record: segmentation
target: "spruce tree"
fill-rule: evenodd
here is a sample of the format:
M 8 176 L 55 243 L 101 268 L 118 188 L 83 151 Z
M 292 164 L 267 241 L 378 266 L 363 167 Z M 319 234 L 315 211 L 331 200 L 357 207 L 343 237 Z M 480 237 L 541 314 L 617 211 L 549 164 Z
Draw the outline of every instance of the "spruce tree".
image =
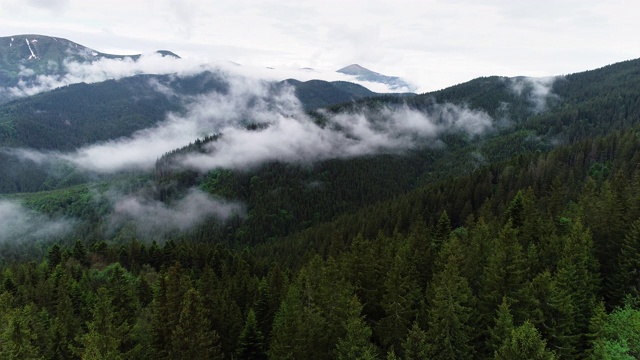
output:
M 265 350 L 264 336 L 258 327 L 258 322 L 256 318 L 256 314 L 252 308 L 248 313 L 246 321 L 238 342 L 238 348 L 236 352 L 236 358 L 240 360 L 266 360 L 267 356 Z
M 615 282 L 617 285 L 617 291 L 615 294 L 616 302 L 621 302 L 625 295 L 629 294 L 633 296 L 640 296 L 640 219 L 633 221 L 629 230 L 622 240 L 620 252 L 618 259 L 619 266 L 615 277 Z
M 472 317 L 474 311 L 475 299 L 468 285 L 467 281 L 460 273 L 461 262 L 460 258 L 462 253 L 457 239 L 453 237 L 444 247 L 442 251 L 447 260 L 442 271 L 434 275 L 431 285 L 428 299 L 427 322 L 428 326 L 427 335 L 429 343 L 429 359 L 470 359 L 474 356 Z
M 496 316 L 494 320 L 495 325 L 489 330 L 489 336 L 487 347 L 490 353 L 493 353 L 501 347 L 505 340 L 509 338 L 515 327 L 513 323 L 513 318 L 511 315 L 506 297 L 503 297 L 502 302 L 498 308 Z
M 182 359 L 186 360 L 199 358 L 208 359 L 222 359 L 223 355 L 219 343 L 219 337 L 216 331 L 210 329 L 209 314 L 204 306 L 202 298 L 196 289 L 189 289 L 185 294 L 177 325 L 171 336 L 170 350 L 169 353 L 171 359 Z
M 351 300 L 349 313 L 348 317 L 345 321 L 345 326 L 346 334 L 338 342 L 336 346 L 336 357 L 340 360 L 349 360 L 354 359 L 365 360 L 377 358 L 377 350 L 371 342 L 372 329 L 365 322 L 362 314 L 361 316 L 362 306 L 355 295 Z
M 111 303 L 112 299 L 107 290 L 103 287 L 98 289 L 96 300 L 92 312 L 93 320 L 87 324 L 88 332 L 79 338 L 80 345 L 79 354 L 84 359 L 106 360 L 111 359 L 123 359 L 123 355 L 120 350 L 120 347 L 124 337 L 124 324 L 118 325 L 115 317 L 115 313 Z
M 499 349 L 495 353 L 494 360 L 510 360 L 517 359 L 540 360 L 552 360 L 556 358 L 554 354 L 546 348 L 546 342 L 540 336 L 537 330 L 528 320 L 524 324 L 516 328 L 511 332 L 511 336 L 505 340 Z
M 381 304 L 385 315 L 378 323 L 376 329 L 376 333 L 381 342 L 386 349 L 393 349 L 399 354 L 402 350 L 401 345 L 405 339 L 413 321 L 416 315 L 415 305 L 419 292 L 419 288 L 416 282 L 406 255 L 408 249 L 402 247 L 397 253 L 384 281 L 383 285 L 384 289 L 384 293 Z
M 3 317 L 7 322 L 0 327 L 3 331 L 0 334 L 0 357 L 4 359 L 33 359 L 44 358 L 39 354 L 37 334 L 34 330 L 34 323 L 36 320 L 34 315 L 32 306 L 28 305 L 20 310 L 10 312 Z
M 486 329 L 493 327 L 493 316 L 504 297 L 508 302 L 515 323 L 519 323 L 530 317 L 531 297 L 527 276 L 528 278 L 529 267 L 518 239 L 516 231 L 509 221 L 502 229 L 494 241 L 484 272 L 481 288 L 479 292 L 480 302 L 480 309 L 482 320 L 482 327 Z
M 414 321 L 413 325 L 407 336 L 406 340 L 402 345 L 405 360 L 413 360 L 428 359 L 429 351 L 429 347 L 428 340 L 426 332 L 419 327 L 418 323 Z
M 547 271 L 538 275 L 534 280 L 534 285 L 536 296 L 539 302 L 542 315 L 542 320 L 540 324 L 542 331 L 542 336 L 548 340 L 547 346 L 556 353 L 559 357 L 571 359 L 576 356 L 577 345 L 579 338 L 576 328 L 575 317 L 575 310 L 572 302 L 572 298 L 567 286 L 562 282 L 557 282 L 558 278 L 563 279 L 571 275 L 563 275 L 564 271 L 558 274 L 555 279 Z

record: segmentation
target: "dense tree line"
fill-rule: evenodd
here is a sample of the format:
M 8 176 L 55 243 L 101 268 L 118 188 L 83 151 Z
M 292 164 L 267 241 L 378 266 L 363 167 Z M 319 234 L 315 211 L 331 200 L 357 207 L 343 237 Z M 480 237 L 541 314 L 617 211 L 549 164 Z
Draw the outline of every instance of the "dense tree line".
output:
M 470 174 L 437 183 L 289 236 L 275 236 L 267 243 L 241 248 L 185 236 L 181 240 L 147 244 L 134 240 L 121 244 L 99 241 L 87 248 L 80 240 L 69 246 L 53 245 L 41 261 L 19 262 L 4 266 L 0 278 L 3 308 L 0 350 L 5 358 L 192 358 L 199 355 L 214 358 L 344 358 L 416 358 L 580 358 L 637 357 L 640 353 L 637 269 L 639 265 L 640 177 L 634 164 L 640 155 L 640 142 L 635 130 L 561 147 L 547 154 L 531 154 L 482 168 Z
M 49 214 L 71 216 L 84 220 L 73 236 L 55 243 L 37 243 L 27 250 L 18 243 L 0 243 L 0 358 L 178 359 L 182 358 L 251 359 L 595 359 L 640 357 L 640 170 L 640 130 L 638 122 L 637 60 L 557 80 L 553 89 L 562 101 L 548 104 L 554 111 L 536 113 L 525 100 L 511 108 L 514 123 L 480 139 L 453 133 L 444 134 L 448 149 L 421 149 L 410 153 L 330 161 L 309 165 L 272 163 L 247 171 L 217 170 L 203 174 L 175 170 L 170 161 L 187 151 L 200 151 L 218 135 L 199 140 L 160 159 L 154 175 L 124 176 L 100 184 L 78 185 L 54 191 L 19 195 L 25 206 Z M 104 229 L 112 205 L 104 195 L 116 188 L 170 203 L 191 186 L 228 199 L 238 199 L 247 204 L 247 217 L 222 223 L 209 220 L 190 232 L 173 234 L 163 241 L 150 241 L 126 225 L 106 237 Z M 440 92 L 417 97 L 406 104 L 422 109 L 455 95 L 471 108 L 484 108 L 495 117 L 514 94 L 505 78 L 483 78 Z M 383 97 L 328 110 L 336 112 L 363 106 L 384 107 L 402 100 Z

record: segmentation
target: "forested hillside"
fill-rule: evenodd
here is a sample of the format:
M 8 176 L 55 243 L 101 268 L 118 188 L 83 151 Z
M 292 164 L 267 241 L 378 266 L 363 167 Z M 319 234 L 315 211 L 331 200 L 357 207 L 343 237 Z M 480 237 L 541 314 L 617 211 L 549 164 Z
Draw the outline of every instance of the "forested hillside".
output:
M 267 161 L 255 167 L 202 170 L 178 166 L 189 154 L 214 154 L 226 144 L 225 134 L 211 134 L 159 158 L 152 173 L 126 173 L 52 191 L 5 196 L 51 217 L 47 221 L 75 219 L 74 231 L 42 240 L 30 233 L 22 242 L 3 240 L 0 279 L 0 354 L 2 358 L 297 359 L 630 359 L 640 357 L 640 171 L 640 60 L 634 60 L 591 71 L 550 79 L 487 77 L 412 98 L 381 97 L 359 100 L 308 113 L 319 129 L 338 127 L 337 115 L 365 113 L 382 127 L 387 109 L 406 109 L 431 114 L 443 128 L 436 146 L 428 142 L 406 150 L 306 162 Z M 147 229 L 132 217 L 120 222 L 113 216 L 127 206 L 165 216 L 172 207 L 189 212 L 182 199 L 202 193 L 239 204 L 223 220 L 209 214 L 187 231 Z M 495 120 L 491 129 L 479 131 L 452 121 L 461 112 Z M 274 125 L 248 121 L 243 124 L 248 132 L 260 132 Z

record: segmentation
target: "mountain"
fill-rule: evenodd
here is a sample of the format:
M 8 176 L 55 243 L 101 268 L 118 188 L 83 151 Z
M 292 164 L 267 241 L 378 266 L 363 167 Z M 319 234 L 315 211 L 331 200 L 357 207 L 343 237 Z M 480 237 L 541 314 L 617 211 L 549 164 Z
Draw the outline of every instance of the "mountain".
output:
M 14 146 L 63 151 L 68 151 L 84 145 L 130 135 L 135 131 L 150 127 L 164 119 L 167 112 L 180 110 L 184 104 L 181 97 L 216 91 L 224 93 L 227 88 L 227 82 L 219 75 L 208 71 L 193 76 L 181 78 L 164 75 L 142 75 L 90 84 L 83 83 L 73 84 L 47 92 L 16 100 L 0 106 L 0 116 L 4 120 L 0 126 L 0 146 Z
M 10 87 L 15 86 L 20 82 L 29 83 L 41 75 L 58 76 L 66 75 L 67 71 L 65 63 L 71 62 L 84 63 L 89 63 L 103 59 L 122 59 L 129 58 L 133 60 L 137 59 L 142 55 L 117 55 L 100 52 L 71 41 L 61 38 L 39 35 L 28 34 L 0 37 L 0 87 Z M 169 51 L 159 50 L 159 54 L 178 58 L 179 56 Z M 0 101 L 7 100 L 0 97 Z
M 372 97 L 388 96 L 399 97 L 409 97 L 415 95 L 411 93 L 393 93 L 383 94 L 374 92 L 361 85 L 344 81 L 334 81 L 330 82 L 322 80 L 311 80 L 303 82 L 293 79 L 288 79 L 280 83 L 282 84 L 286 83 L 294 87 L 296 95 L 307 110 L 311 110 L 319 108 L 333 106 Z
M 640 59 L 550 79 L 485 76 L 443 90 L 412 97 L 369 97 L 361 88 L 324 82 L 271 84 L 298 87 L 301 97 L 328 99 L 326 92 L 365 97 L 302 116 L 292 109 L 290 92 L 281 94 L 285 104 L 262 98 L 246 101 L 245 122 L 256 125 L 206 137 L 158 158 L 154 171 L 80 181 L 72 176 L 60 180 L 56 190 L 2 196 L 0 202 L 0 297 L 5 307 L 0 315 L 1 357 L 52 358 L 90 357 L 90 353 L 108 353 L 109 358 L 220 358 L 242 357 L 250 350 L 260 358 L 326 359 L 366 357 L 431 358 L 630 358 L 638 358 L 640 230 Z M 215 74 L 209 83 L 196 76 L 185 81 L 148 75 L 91 85 L 79 84 L 4 105 L 0 118 L 24 121 L 22 129 L 13 122 L 1 128 L 10 135 L 19 129 L 27 145 L 56 127 L 28 135 L 41 124 L 67 126 L 48 119 L 66 105 L 65 116 L 85 117 L 63 102 L 73 100 L 83 112 L 100 111 L 88 121 L 96 136 L 111 125 L 99 123 L 106 114 L 144 113 L 130 97 L 156 97 L 147 84 L 161 82 L 166 100 L 146 104 L 151 108 L 172 105 L 171 91 L 197 94 L 203 86 L 217 87 Z M 295 137 L 293 158 L 269 158 L 254 166 L 196 171 L 173 166 L 189 154 L 209 154 L 238 143 L 232 161 L 251 151 L 262 157 L 290 145 L 288 137 Z M 352 153 L 347 156 L 303 161 L 304 156 L 323 149 L 314 145 L 328 138 L 330 154 L 340 150 L 335 132 L 343 131 L 348 144 L 372 138 L 375 144 L 393 142 L 404 146 L 417 138 L 427 118 L 435 131 L 417 146 L 399 151 Z M 219 100 L 215 104 L 230 113 L 239 111 Z M 492 125 L 480 133 L 471 130 L 488 121 Z M 70 130 L 68 138 L 81 143 L 83 137 Z M 112 116 L 104 122 L 127 124 Z M 96 97 L 82 102 L 82 93 Z M 88 94 L 100 87 L 105 93 Z
M 150 128 L 166 119 L 168 112 L 183 113 L 194 98 L 213 92 L 223 95 L 227 93 L 229 85 L 225 74 L 209 71 L 205 71 L 188 76 L 160 75 L 139 75 L 89 84 L 83 83 L 72 84 L 46 92 L 22 98 L 0 105 L 0 149 L 32 149 L 42 151 L 68 152 L 89 145 L 131 136 L 137 131 Z M 4 169 L 4 176 L 0 176 L 0 193 L 28 192 L 55 188 L 69 184 L 68 169 L 51 171 L 51 164 L 36 164 L 19 160 L 9 153 L 0 151 L 0 167 Z M 283 85 L 293 86 L 305 109 L 310 110 L 379 95 L 357 84 L 339 81 L 331 83 L 318 80 L 303 82 L 292 79 L 273 84 L 270 91 L 278 93 Z M 84 177 L 75 177 L 74 181 L 85 181 Z
M 372 71 L 357 64 L 353 64 L 337 70 L 338 73 L 355 76 L 357 80 L 378 83 L 387 85 L 390 89 L 405 92 L 413 92 L 417 90 L 416 86 L 411 84 L 403 79 L 395 76 L 388 76 Z

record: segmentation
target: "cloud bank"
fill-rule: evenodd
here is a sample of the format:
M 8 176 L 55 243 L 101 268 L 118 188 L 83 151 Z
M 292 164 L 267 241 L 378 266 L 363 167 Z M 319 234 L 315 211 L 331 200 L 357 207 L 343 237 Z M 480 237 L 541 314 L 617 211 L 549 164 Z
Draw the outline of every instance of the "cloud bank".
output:
M 76 222 L 72 220 L 64 218 L 57 218 L 45 215 L 28 209 L 16 201 L 0 200 L 0 243 L 4 243 L 12 241 L 36 241 L 54 239 L 68 234 L 73 228 Z
M 103 58 L 90 62 L 80 62 L 69 60 L 63 61 L 63 75 L 38 75 L 30 68 L 22 67 L 19 75 L 23 78 L 13 87 L 0 88 L 0 98 L 12 99 L 30 96 L 72 84 L 81 83 L 95 83 L 113 79 L 119 79 L 141 74 L 156 74 L 160 75 L 173 74 L 180 76 L 189 76 L 205 71 L 223 71 L 236 74 L 256 80 L 271 81 L 281 81 L 292 78 L 302 81 L 317 79 L 328 81 L 347 81 L 359 84 L 379 93 L 398 92 L 410 92 L 410 88 L 402 88 L 394 89 L 385 84 L 358 80 L 355 76 L 347 75 L 336 72 L 321 72 L 313 70 L 294 68 L 284 68 L 278 69 L 262 67 L 244 66 L 225 61 L 202 63 L 194 59 L 186 59 L 163 56 L 156 52 L 143 54 L 136 60 L 129 57 L 118 59 Z M 59 66 L 50 62 L 49 67 L 53 70 Z
M 552 93 L 553 85 L 558 78 L 558 77 L 520 77 L 511 79 L 511 89 L 519 96 L 526 95 L 533 106 L 534 113 L 539 113 L 547 109 L 548 100 L 556 96 Z
M 364 108 L 337 113 L 321 111 L 322 125 L 305 112 L 292 87 L 286 85 L 276 88 L 269 83 L 252 78 L 228 74 L 229 90 L 224 93 L 215 92 L 191 98 L 186 112 L 179 114 L 169 113 L 165 120 L 154 127 L 136 132 L 131 136 L 83 147 L 72 153 L 45 153 L 23 149 L 17 151 L 21 156 L 39 162 L 55 159 L 67 161 L 89 171 L 107 173 L 131 169 L 151 170 L 163 154 L 187 145 L 198 138 L 214 134 L 221 134 L 218 140 L 205 145 L 204 153 L 190 154 L 178 160 L 183 166 L 203 171 L 215 168 L 239 169 L 254 166 L 271 161 L 305 163 L 335 158 L 343 158 L 384 153 L 397 153 L 421 146 L 435 147 L 443 145 L 438 136 L 449 131 L 459 131 L 472 136 L 480 135 L 493 127 L 493 119 L 484 112 L 450 104 L 434 104 L 426 113 L 403 105 L 386 106 L 374 109 Z
M 338 114 L 322 113 L 328 120 L 324 127 L 318 126 L 308 117 L 300 112 L 290 115 L 293 109 L 283 112 L 270 112 L 262 115 L 268 126 L 259 130 L 249 131 L 240 127 L 228 127 L 221 130 L 222 135 L 217 141 L 207 144 L 205 153 L 193 153 L 182 157 L 178 162 L 185 166 L 202 171 L 218 168 L 245 168 L 272 161 L 281 161 L 293 163 L 306 163 L 328 159 L 345 158 L 386 153 L 398 153 L 421 146 L 439 147 L 443 144 L 438 138 L 442 133 L 452 130 L 462 131 L 474 136 L 492 128 L 492 119 L 485 113 L 448 104 L 437 106 L 429 115 L 405 106 L 396 108 L 386 107 L 377 111 L 363 110 Z
M 194 228 L 208 218 L 214 217 L 223 221 L 233 216 L 243 216 L 244 208 L 241 204 L 227 201 L 213 197 L 202 191 L 195 189 L 191 189 L 186 196 L 171 204 L 167 204 L 156 200 L 146 199 L 132 195 L 119 195 L 114 197 L 114 208 L 109 217 L 110 228 L 117 228 L 129 223 L 133 223 L 139 235 L 146 237 L 162 238 L 172 232 L 184 232 Z
M 28 77 L 26 81 L 21 79 L 15 87 L 0 88 L 0 95 L 9 98 L 16 98 L 30 96 L 64 86 L 77 83 L 94 83 L 114 79 L 119 79 L 140 74 L 177 74 L 184 75 L 193 74 L 204 71 L 207 67 L 196 62 L 162 55 L 158 53 L 142 54 L 137 60 L 131 58 L 115 59 L 104 58 L 91 62 L 80 62 L 64 60 L 63 64 L 64 70 L 64 75 L 39 75 L 32 78 L 28 78 L 34 74 L 31 69 L 23 68 L 21 72 L 22 76 Z

